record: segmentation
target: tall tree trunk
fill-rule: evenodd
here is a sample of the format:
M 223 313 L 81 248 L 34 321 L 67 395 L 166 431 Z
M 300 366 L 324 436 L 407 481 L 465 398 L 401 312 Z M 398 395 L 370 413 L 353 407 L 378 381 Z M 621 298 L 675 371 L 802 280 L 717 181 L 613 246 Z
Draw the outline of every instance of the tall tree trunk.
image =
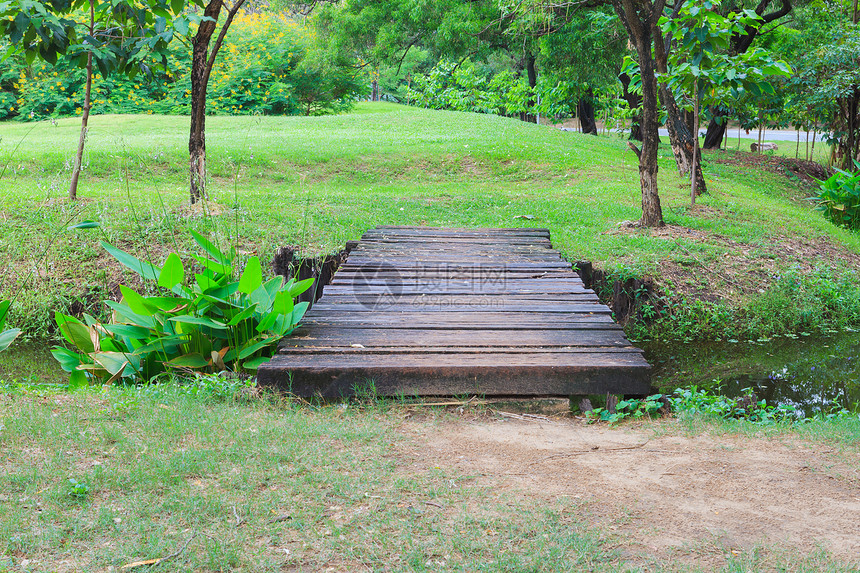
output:
M 93 72 L 93 61 L 92 52 L 90 51 L 87 56 L 86 75 L 86 82 L 84 102 L 82 108 L 82 115 L 81 130 L 77 152 L 69 190 L 69 199 L 73 201 L 77 200 L 77 190 L 82 164 L 83 155 L 88 129 L 88 122 L 91 106 L 91 92 Z M 90 0 L 90 22 L 89 29 L 90 37 L 94 36 L 94 0 Z
M 211 38 L 215 30 L 223 3 L 221 0 L 212 0 L 206 7 L 204 11 L 204 17 L 211 18 L 202 20 L 193 41 L 191 80 L 191 120 L 189 142 L 190 166 L 190 202 L 194 204 L 205 196 L 206 172 L 205 124 L 206 118 L 206 98 L 209 74 L 207 69 L 209 57 L 209 46 Z
M 537 85 L 536 58 L 530 51 L 526 56 L 525 61 L 525 65 L 529 86 L 533 94 Z M 521 113 L 521 120 L 532 123 L 537 123 L 537 117 L 534 113 L 530 113 L 533 109 L 535 105 L 534 94 L 532 95 L 527 102 L 527 107 L 528 111 Z
M 580 119 L 581 131 L 585 134 L 598 135 L 595 117 L 595 112 L 593 102 L 593 90 L 589 87 L 584 96 L 578 100 L 576 109 L 577 115 Z
M 638 154 L 642 205 L 642 213 L 641 224 L 649 227 L 658 227 L 664 225 L 658 190 L 657 174 L 658 170 L 659 126 L 658 89 L 655 64 L 652 52 L 655 36 L 654 31 L 658 29 L 658 21 L 665 5 L 665 0 L 614 0 L 612 5 L 622 21 L 637 52 L 642 80 L 643 96 L 642 130 L 643 134 L 642 147 Z

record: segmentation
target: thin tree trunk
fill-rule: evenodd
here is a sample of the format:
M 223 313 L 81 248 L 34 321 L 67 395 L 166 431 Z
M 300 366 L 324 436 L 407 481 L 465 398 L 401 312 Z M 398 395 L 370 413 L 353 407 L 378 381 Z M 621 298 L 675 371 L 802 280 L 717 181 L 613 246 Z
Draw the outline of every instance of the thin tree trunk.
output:
M 77 190 L 82 164 L 83 155 L 88 129 L 88 122 L 91 106 L 91 93 L 93 70 L 93 63 L 92 52 L 90 51 L 87 56 L 86 75 L 86 84 L 84 102 L 82 108 L 82 117 L 81 130 L 77 152 L 69 190 L 69 199 L 73 201 L 77 200 Z M 90 37 L 94 36 L 94 0 L 90 0 L 90 24 L 89 29 Z
M 796 131 L 797 140 L 796 147 L 796 154 L 795 158 L 799 160 L 799 154 L 800 134 L 800 128 L 798 127 Z
M 813 132 L 813 136 L 811 150 L 809 156 L 809 160 L 814 161 L 814 153 L 815 145 L 817 138 L 817 125 L 814 125 Z
M 212 19 L 202 19 L 193 41 L 191 80 L 191 120 L 189 142 L 190 166 L 190 202 L 194 204 L 205 196 L 206 172 L 205 124 L 206 120 L 206 97 L 208 85 L 207 63 L 209 58 L 209 44 L 216 27 L 223 3 L 221 0 L 214 0 L 205 7 L 204 16 Z
M 646 0 L 613 0 L 613 6 L 622 21 L 637 52 L 642 82 L 643 100 L 642 126 L 643 134 L 642 149 L 638 152 L 642 206 L 641 225 L 649 227 L 658 227 L 664 225 L 658 190 L 657 171 L 658 173 L 659 119 L 658 86 L 654 59 L 652 49 L 655 43 L 660 43 L 658 20 L 662 14 L 665 4 L 665 0 L 654 0 L 653 3 Z
M 205 197 L 206 175 L 205 125 L 206 115 L 206 99 L 209 79 L 218 53 L 233 19 L 246 1 L 238 0 L 228 10 L 227 17 L 221 28 L 213 46 L 209 49 L 210 42 L 217 25 L 221 10 L 224 5 L 223 0 L 211 0 L 204 9 L 204 18 L 200 23 L 193 42 L 191 78 L 191 122 L 189 140 L 190 170 L 190 200 L 192 204 Z
M 761 154 L 762 137 L 763 127 L 763 113 L 760 109 L 759 113 L 758 134 L 757 145 L 758 145 L 757 149 L 757 153 Z
M 805 146 L 805 158 L 808 162 L 810 157 L 809 152 L 809 129 L 806 129 Z
M 697 93 L 693 111 L 693 128 L 695 136 L 692 161 L 694 166 L 698 167 L 698 137 L 699 117 L 700 95 L 701 94 Z M 695 199 L 697 195 L 697 177 L 691 177 L 691 208 L 695 206 Z

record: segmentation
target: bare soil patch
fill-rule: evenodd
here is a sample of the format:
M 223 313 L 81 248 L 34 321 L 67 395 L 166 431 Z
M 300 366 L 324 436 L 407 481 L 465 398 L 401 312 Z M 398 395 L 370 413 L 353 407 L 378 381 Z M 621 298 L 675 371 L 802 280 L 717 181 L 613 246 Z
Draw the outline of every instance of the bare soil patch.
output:
M 707 152 L 706 158 L 717 163 L 728 164 L 767 170 L 782 175 L 794 175 L 804 183 L 811 186 L 817 185 L 818 180 L 827 179 L 833 172 L 817 162 L 765 154 L 743 152 L 739 151 L 728 154 L 712 152 Z
M 533 420 L 446 418 L 434 424 L 406 421 L 404 431 L 414 437 L 419 446 L 402 453 L 403 472 L 422 472 L 438 467 L 453 469 L 497 490 L 499 496 L 529 497 L 539 501 L 569 500 L 574 504 L 585 502 L 592 514 L 588 520 L 606 530 L 617 544 L 622 557 L 631 564 L 657 563 L 671 568 L 684 563 L 710 568 L 723 565 L 729 555 L 758 547 L 781 548 L 806 554 L 822 548 L 840 560 L 854 561 L 860 553 L 860 476 L 857 465 L 845 464 L 833 450 L 786 438 L 702 434 L 692 437 L 682 436 L 674 420 L 659 421 L 659 426 L 610 428 L 602 425 L 588 426 L 576 419 Z

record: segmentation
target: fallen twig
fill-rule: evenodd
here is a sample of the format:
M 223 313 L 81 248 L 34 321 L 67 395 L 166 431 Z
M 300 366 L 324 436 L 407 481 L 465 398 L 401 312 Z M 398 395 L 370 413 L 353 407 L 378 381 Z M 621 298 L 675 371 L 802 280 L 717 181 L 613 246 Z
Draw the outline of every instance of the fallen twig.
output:
M 177 557 L 184 552 L 187 547 L 194 538 L 198 536 L 198 533 L 193 533 L 178 550 L 171 554 L 161 558 L 133 562 L 122 566 L 119 570 L 128 570 L 143 566 L 153 566 L 170 560 Z
M 493 410 L 493 412 L 503 417 L 527 421 L 543 422 L 553 424 L 556 422 L 545 416 L 532 414 L 517 414 L 503 411 Z
M 428 505 L 436 507 L 441 509 L 445 509 L 443 505 L 431 500 L 427 500 L 429 501 L 424 501 L 425 504 Z

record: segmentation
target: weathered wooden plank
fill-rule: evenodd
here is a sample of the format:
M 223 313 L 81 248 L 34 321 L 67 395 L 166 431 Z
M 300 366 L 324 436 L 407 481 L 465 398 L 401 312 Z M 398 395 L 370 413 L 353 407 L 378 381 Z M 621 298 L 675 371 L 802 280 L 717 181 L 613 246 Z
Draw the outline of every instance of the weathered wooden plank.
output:
M 584 353 L 593 354 L 623 354 L 628 353 L 643 354 L 642 350 L 631 346 L 623 347 L 577 347 L 573 346 L 539 347 L 523 348 L 511 346 L 503 347 L 474 347 L 470 348 L 452 347 L 377 347 L 323 346 L 306 345 L 287 348 L 279 354 L 297 355 L 318 355 L 327 357 L 336 356 L 395 355 L 399 357 L 414 356 L 427 354 L 442 355 L 454 355 L 459 356 L 468 354 L 497 355 L 525 354 L 529 355 L 546 354 L 558 355 L 563 354 L 580 354 Z
M 368 355 L 352 357 L 326 357 L 318 355 L 278 355 L 258 369 L 258 380 L 265 385 L 277 385 L 302 396 L 317 395 L 334 398 L 369 391 L 382 395 L 512 395 L 525 396 L 548 395 L 564 396 L 595 393 L 644 394 L 649 390 L 649 367 L 640 354 L 581 353 L 560 355 L 547 353 L 538 355 L 518 354 L 435 354 L 400 356 L 392 355 Z
M 607 324 L 608 328 L 590 330 L 577 328 L 559 329 L 520 329 L 513 333 L 510 329 L 483 329 L 479 332 L 454 326 L 439 330 L 373 328 L 349 329 L 321 326 L 298 328 L 294 335 L 282 341 L 281 348 L 300 347 L 308 345 L 337 345 L 348 346 L 359 344 L 368 347 L 396 346 L 401 347 L 449 347 L 460 348 L 506 346 L 514 344 L 521 347 L 597 346 L 602 347 L 625 347 L 631 345 L 616 324 Z
M 424 302 L 403 303 L 395 296 L 390 302 L 384 298 L 380 298 L 374 303 L 368 302 L 364 304 L 339 302 L 334 303 L 321 301 L 314 305 L 315 314 L 351 313 L 379 312 L 379 307 L 384 304 L 384 312 L 389 315 L 436 312 L 447 313 L 486 312 L 498 313 L 502 312 L 514 315 L 521 313 L 533 314 L 537 313 L 548 314 L 571 314 L 588 313 L 607 314 L 612 311 L 597 301 L 578 303 L 573 302 L 569 303 L 552 302 L 540 304 L 536 301 L 529 303 L 513 303 L 485 301 L 471 304 L 446 304 L 441 301 L 428 300 Z

